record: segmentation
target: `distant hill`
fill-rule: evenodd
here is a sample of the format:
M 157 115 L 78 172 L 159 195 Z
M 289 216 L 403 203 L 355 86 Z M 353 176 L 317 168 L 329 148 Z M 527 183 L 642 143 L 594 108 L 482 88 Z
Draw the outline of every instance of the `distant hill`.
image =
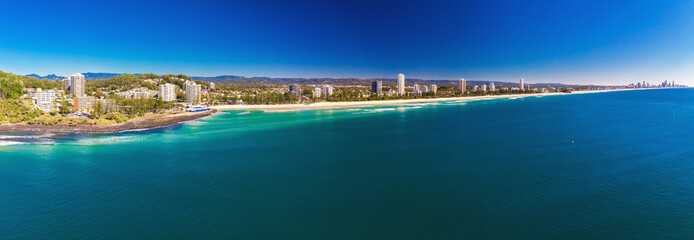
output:
M 42 76 L 35 74 L 24 75 L 26 76 L 29 77 L 34 77 L 34 78 L 42 80 L 43 79 L 54 80 L 62 79 L 66 78 L 62 76 L 58 76 L 54 74 L 46 75 L 47 76 Z
M 369 78 L 365 79 L 355 78 L 281 78 L 259 77 L 248 77 L 233 75 L 223 75 L 219 76 L 206 77 L 196 76 L 191 76 L 190 79 L 209 82 L 216 82 L 224 84 L 241 85 L 263 85 L 267 86 L 291 84 L 314 85 L 370 85 L 372 81 L 377 80 L 383 81 L 383 85 L 396 85 L 396 79 L 392 78 Z M 459 80 L 428 80 L 408 78 L 406 80 L 408 86 L 414 84 L 427 85 L 436 84 L 440 86 L 456 86 Z M 467 80 L 467 86 L 481 85 L 483 84 L 488 85 L 491 81 L 498 87 L 503 87 L 518 86 L 518 82 L 472 80 Z M 83 74 L 87 80 L 94 80 L 109 79 L 125 73 L 105 73 L 101 72 L 97 73 L 88 72 Z M 575 85 L 556 83 L 531 83 L 527 85 L 534 87 L 576 87 L 580 85 Z M 67 78 L 53 74 L 44 76 L 32 74 L 27 75 L 39 79 L 46 79 L 53 80 Z
M 273 85 L 292 84 L 315 85 L 370 85 L 372 81 L 376 80 L 383 81 L 383 85 L 396 85 L 396 79 L 382 78 L 371 78 L 367 79 L 351 78 L 280 78 L 258 77 L 248 77 L 229 75 L 212 77 L 201 77 L 191 76 L 192 80 L 211 81 L 228 84 L 237 85 Z M 436 84 L 440 86 L 458 86 L 458 80 L 429 80 L 406 78 L 407 85 L 415 84 L 426 85 Z M 518 82 L 486 81 L 480 80 L 467 80 L 467 86 L 482 85 L 488 85 L 492 82 L 498 87 L 502 87 L 519 86 Z M 580 85 L 571 85 L 556 83 L 538 83 L 536 84 L 527 84 L 533 87 L 575 87 Z
M 124 74 L 122 73 L 98 73 L 86 72 L 88 73 L 83 73 L 83 74 L 87 80 L 93 80 L 108 79 Z M 133 75 L 137 75 L 139 74 L 135 74 Z

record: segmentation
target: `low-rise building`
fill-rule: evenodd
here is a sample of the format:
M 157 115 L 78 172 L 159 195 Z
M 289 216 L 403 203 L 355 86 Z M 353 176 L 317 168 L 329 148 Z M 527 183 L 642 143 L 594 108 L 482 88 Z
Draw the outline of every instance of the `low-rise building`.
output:
M 73 105 L 75 110 L 79 111 L 83 111 L 85 112 L 90 110 L 93 109 L 94 104 L 95 100 L 96 100 L 94 96 L 85 96 L 81 97 L 77 97 L 73 98 Z
M 136 88 L 126 91 L 118 93 L 117 94 L 124 98 L 133 99 L 148 98 L 153 98 L 159 92 L 152 90 L 150 90 L 146 88 L 142 87 L 138 88 Z

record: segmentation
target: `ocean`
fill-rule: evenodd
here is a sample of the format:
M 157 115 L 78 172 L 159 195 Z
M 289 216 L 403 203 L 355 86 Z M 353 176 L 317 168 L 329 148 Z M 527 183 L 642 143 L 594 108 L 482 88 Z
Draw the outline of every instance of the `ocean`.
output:
M 694 89 L 661 89 L 472 101 L 456 101 L 388 106 L 297 111 L 226 111 L 204 119 L 159 129 L 112 134 L 0 134 L 0 239 L 552 239 L 694 239 Z

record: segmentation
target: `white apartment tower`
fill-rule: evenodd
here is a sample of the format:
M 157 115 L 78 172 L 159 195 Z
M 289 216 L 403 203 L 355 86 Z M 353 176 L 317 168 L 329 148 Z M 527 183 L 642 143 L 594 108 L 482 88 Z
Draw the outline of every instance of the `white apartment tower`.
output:
M 159 95 L 162 99 L 163 101 L 167 101 L 167 102 L 176 100 L 176 95 L 175 90 L 176 86 L 172 84 L 168 83 L 164 84 L 159 85 Z
M 323 97 L 326 98 L 330 97 L 333 93 L 333 87 L 328 85 L 324 85 L 326 86 L 323 86 L 323 91 L 322 89 L 323 95 Z
M 493 82 L 490 82 L 489 86 L 489 90 L 491 91 L 495 91 L 496 90 L 495 85 Z
M 524 78 L 521 78 L 520 81 L 520 87 L 521 91 L 525 90 L 524 82 Z
M 189 84 L 185 84 L 187 100 L 186 103 L 190 105 L 196 105 L 200 103 L 201 99 L 201 85 L 195 84 L 196 83 L 193 83 Z
M 70 94 L 72 94 L 78 97 L 81 97 L 85 95 L 85 76 L 79 73 L 78 73 L 71 75 L 69 78 Z
M 397 80 L 397 94 L 400 95 L 404 95 L 405 93 L 405 75 L 403 74 L 399 74 Z
M 463 95 L 466 93 L 466 80 L 463 78 L 461 78 L 459 82 L 459 86 L 461 91 Z

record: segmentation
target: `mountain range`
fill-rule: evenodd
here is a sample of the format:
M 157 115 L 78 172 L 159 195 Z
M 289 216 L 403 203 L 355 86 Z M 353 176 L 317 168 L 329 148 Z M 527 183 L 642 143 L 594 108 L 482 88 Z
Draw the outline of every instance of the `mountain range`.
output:
M 214 82 L 238 85 L 268 85 L 291 84 L 326 85 L 326 84 L 337 85 L 370 85 L 373 80 L 383 81 L 383 85 L 396 85 L 396 79 L 384 78 L 370 78 L 366 79 L 354 78 L 281 78 L 259 77 L 248 77 L 232 75 L 222 75 L 211 77 L 191 76 L 191 79 L 210 82 Z M 454 86 L 458 84 L 458 80 L 428 80 L 407 78 L 408 85 L 412 83 L 426 85 L 436 84 L 440 86 Z M 478 80 L 468 80 L 466 85 L 477 85 L 488 84 L 492 82 L 498 87 L 507 86 L 517 86 L 519 82 L 488 81 Z M 113 78 L 124 73 L 96 73 L 88 72 L 83 74 L 87 80 L 96 80 Z M 535 83 L 529 85 L 535 87 L 575 87 L 580 85 L 556 83 Z M 47 79 L 51 80 L 64 79 L 65 77 L 53 74 L 42 76 L 35 74 L 30 74 L 25 76 L 27 76 L 39 79 Z

